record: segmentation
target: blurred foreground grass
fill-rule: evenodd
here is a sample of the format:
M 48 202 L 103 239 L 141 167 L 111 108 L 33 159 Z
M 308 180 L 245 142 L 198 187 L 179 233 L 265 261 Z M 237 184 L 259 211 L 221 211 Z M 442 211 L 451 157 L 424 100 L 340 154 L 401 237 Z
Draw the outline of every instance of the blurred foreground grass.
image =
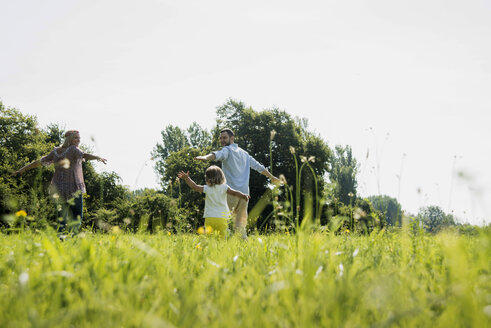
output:
M 0 235 L 0 327 L 233 327 L 237 326 L 278 327 L 311 327 L 315 326 L 374 327 L 405 326 L 422 327 L 491 327 L 491 234 L 485 233 L 473 237 L 447 233 L 432 235 L 405 232 L 389 233 L 381 231 L 368 236 L 310 234 L 253 236 L 246 241 L 233 237 L 227 240 L 218 240 L 213 237 L 193 235 L 117 235 L 83 234 L 61 242 L 52 233 Z

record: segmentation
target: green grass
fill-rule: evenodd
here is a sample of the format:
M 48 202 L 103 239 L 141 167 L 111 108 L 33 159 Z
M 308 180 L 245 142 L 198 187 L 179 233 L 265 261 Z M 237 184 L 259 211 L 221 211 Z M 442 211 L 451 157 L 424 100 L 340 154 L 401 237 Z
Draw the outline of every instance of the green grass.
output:
M 227 240 L 195 235 L 118 235 L 82 234 L 61 243 L 52 233 L 0 235 L 0 327 L 229 327 L 243 326 L 252 327 L 399 327 L 491 327 L 491 236 L 487 234 L 471 237 L 449 233 L 437 235 L 377 232 L 369 236 L 311 234 L 251 236 L 247 242 L 234 237 Z

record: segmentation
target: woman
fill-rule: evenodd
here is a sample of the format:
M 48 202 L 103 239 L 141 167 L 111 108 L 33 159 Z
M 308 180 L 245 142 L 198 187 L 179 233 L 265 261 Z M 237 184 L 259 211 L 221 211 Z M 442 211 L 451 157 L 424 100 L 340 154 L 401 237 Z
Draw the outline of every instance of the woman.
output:
M 106 164 L 106 159 L 93 155 L 84 152 L 78 147 L 80 143 L 80 133 L 75 130 L 70 130 L 65 133 L 65 139 L 63 145 L 59 147 L 55 147 L 53 151 L 47 155 L 25 166 L 12 174 L 22 174 L 28 170 L 42 166 L 46 166 L 51 164 L 55 164 L 55 171 L 50 186 L 50 194 L 55 201 L 60 222 L 59 232 L 64 231 L 69 224 L 69 230 L 73 230 L 77 231 L 81 224 L 83 217 L 83 199 L 82 194 L 86 192 L 82 169 L 82 160 L 96 160 Z

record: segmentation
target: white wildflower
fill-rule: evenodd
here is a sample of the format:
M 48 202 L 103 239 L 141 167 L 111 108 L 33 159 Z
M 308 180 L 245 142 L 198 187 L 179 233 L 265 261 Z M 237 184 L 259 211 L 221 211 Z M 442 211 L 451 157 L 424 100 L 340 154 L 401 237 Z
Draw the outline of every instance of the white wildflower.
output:
M 207 258 L 207 262 L 212 265 L 218 268 L 220 268 L 220 265 L 208 259 Z
M 19 283 L 24 286 L 28 281 L 29 279 L 29 274 L 26 272 L 22 272 L 19 276 Z
M 317 279 L 320 274 L 323 270 L 323 266 L 321 265 L 320 265 L 316 272 L 314 276 L 314 279 Z

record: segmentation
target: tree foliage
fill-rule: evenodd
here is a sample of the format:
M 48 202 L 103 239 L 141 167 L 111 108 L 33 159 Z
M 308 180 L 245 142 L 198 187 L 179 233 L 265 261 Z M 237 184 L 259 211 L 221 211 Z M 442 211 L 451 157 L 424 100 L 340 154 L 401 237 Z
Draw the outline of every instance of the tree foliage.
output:
M 166 160 L 174 153 L 176 153 L 187 147 L 190 147 L 202 150 L 207 149 L 211 146 L 211 133 L 194 122 L 185 130 L 173 125 L 168 125 L 161 131 L 162 141 L 155 146 L 152 152 L 152 156 L 155 161 L 155 170 L 160 179 L 161 186 L 165 189 L 168 185 L 171 174 L 166 172 Z M 177 172 L 172 172 L 172 178 L 177 177 Z M 187 166 L 191 169 L 192 167 Z
M 53 165 L 28 171 L 20 176 L 12 176 L 12 172 L 27 164 L 36 160 L 49 153 L 56 146 L 61 145 L 64 129 L 56 124 L 50 124 L 44 129 L 40 127 L 35 116 L 23 114 L 15 108 L 7 108 L 0 102 L 0 160 L 0 219 L 21 209 L 27 212 L 32 221 L 30 224 L 34 227 L 41 227 L 48 224 L 56 224 L 56 219 L 54 207 L 48 195 L 47 188 L 51 180 L 54 170 Z M 85 198 L 85 214 L 91 215 L 104 206 L 111 208 L 113 202 L 119 198 L 124 198 L 127 191 L 120 183 L 120 177 L 115 173 L 97 173 L 89 161 L 83 163 L 84 178 L 88 193 Z
M 401 206 L 396 199 L 386 195 L 379 195 L 373 196 L 368 197 L 374 208 L 382 213 L 385 217 L 388 225 L 393 226 L 401 226 L 402 222 L 402 213 Z
M 445 228 L 456 225 L 455 219 L 452 214 L 447 214 L 438 206 L 433 205 L 420 208 L 418 214 L 417 219 L 422 222 L 423 226 L 426 231 L 435 233 Z
M 221 165 L 220 162 L 205 163 L 194 161 L 193 157 L 206 154 L 213 150 L 221 148 L 218 142 L 219 131 L 223 128 L 231 128 L 236 135 L 235 142 L 276 176 L 283 175 L 290 186 L 294 189 L 297 177 L 295 158 L 311 158 L 311 164 L 320 191 L 325 186 L 322 177 L 327 174 L 331 152 L 326 142 L 319 136 L 309 131 L 307 120 L 292 117 L 287 113 L 276 108 L 260 111 L 256 111 L 239 101 L 230 99 L 217 108 L 216 126 L 210 133 L 195 123 L 187 130 L 172 126 L 166 127 L 162 132 L 162 141 L 154 148 L 153 155 L 156 159 L 156 169 L 166 194 L 176 197 L 176 189 L 172 182 L 180 170 L 189 170 L 197 183 L 205 183 L 203 178 L 205 169 L 212 164 Z M 250 179 L 250 208 L 252 208 L 266 191 L 269 183 L 267 178 L 256 172 L 251 172 Z M 197 195 L 186 186 L 181 187 L 181 198 L 186 207 L 190 204 L 203 204 L 203 197 Z M 309 169 L 303 170 L 301 190 L 315 195 L 314 184 L 314 178 Z M 169 140 L 175 135 L 178 140 Z
M 350 146 L 343 147 L 338 144 L 332 157 L 330 172 L 330 179 L 332 184 L 331 189 L 332 195 L 346 205 L 352 204 L 356 198 L 357 194 L 357 175 L 359 166 L 356 159 L 352 156 L 352 150 Z

